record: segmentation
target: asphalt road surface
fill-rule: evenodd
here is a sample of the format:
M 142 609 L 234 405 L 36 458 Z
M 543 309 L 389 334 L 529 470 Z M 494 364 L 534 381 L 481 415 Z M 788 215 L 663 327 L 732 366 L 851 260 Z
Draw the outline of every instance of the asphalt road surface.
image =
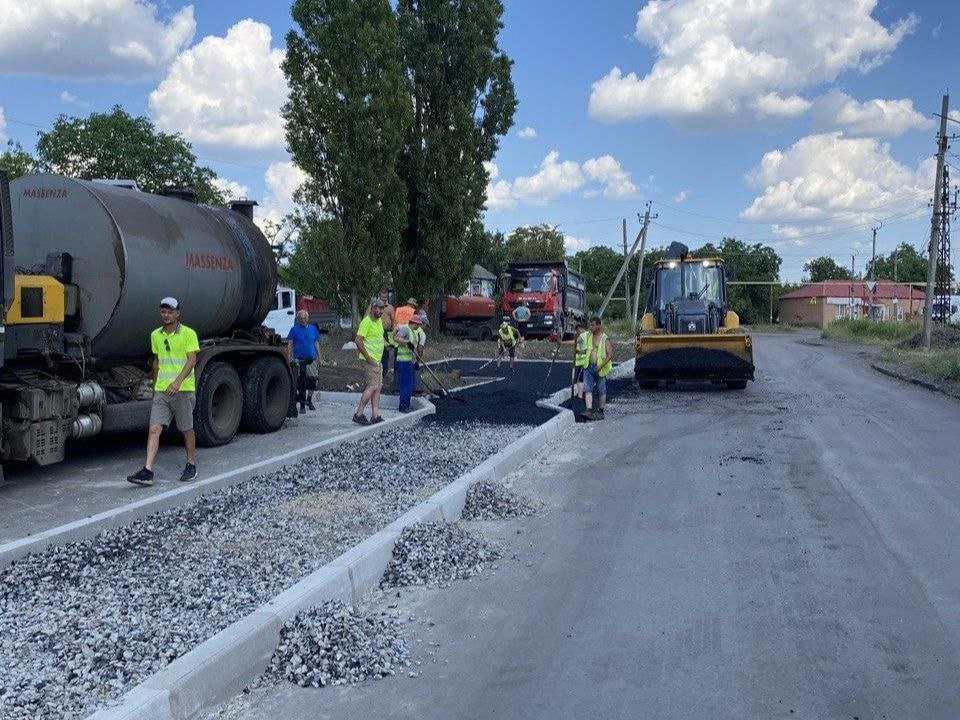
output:
M 504 544 L 507 558 L 479 579 L 442 589 L 415 589 L 375 600 L 373 608 L 401 614 L 414 652 L 413 673 L 351 687 L 303 690 L 287 684 L 256 690 L 221 711 L 220 717 L 312 719 L 419 718 L 766 718 L 927 719 L 960 717 L 960 402 L 875 374 L 857 357 L 781 335 L 756 338 L 757 381 L 741 392 L 689 386 L 643 394 L 628 383 L 618 384 L 605 421 L 582 425 L 511 480 L 516 489 L 544 500 L 547 512 L 536 518 L 470 525 Z
M 642 394 L 621 383 L 603 421 L 581 425 L 513 481 L 515 489 L 543 499 L 548 510 L 540 516 L 507 522 L 470 524 L 505 544 L 507 559 L 478 579 L 443 589 L 416 589 L 381 598 L 372 607 L 416 618 L 405 624 L 416 662 L 413 678 L 406 674 L 353 687 L 303 690 L 287 684 L 252 691 L 220 715 L 237 719 L 496 718 L 739 718 L 954 719 L 960 716 L 960 457 L 960 402 L 875 374 L 856 356 L 798 343 L 796 336 L 757 337 L 758 380 L 741 392 L 696 387 Z

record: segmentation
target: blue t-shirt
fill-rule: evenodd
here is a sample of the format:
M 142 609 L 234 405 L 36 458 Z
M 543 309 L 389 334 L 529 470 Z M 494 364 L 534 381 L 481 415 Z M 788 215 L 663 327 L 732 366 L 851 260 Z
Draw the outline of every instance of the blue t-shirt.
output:
M 298 323 L 293 326 L 289 332 L 287 338 L 293 342 L 293 354 L 296 359 L 307 359 L 312 360 L 316 359 L 316 352 L 315 343 L 321 339 L 321 335 L 314 324 L 301 325 Z

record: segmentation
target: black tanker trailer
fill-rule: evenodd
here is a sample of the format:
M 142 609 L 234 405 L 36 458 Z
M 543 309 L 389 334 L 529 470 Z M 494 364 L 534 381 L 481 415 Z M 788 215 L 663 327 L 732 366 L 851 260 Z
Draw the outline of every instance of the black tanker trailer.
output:
M 268 242 L 252 221 L 249 202 L 230 208 L 199 205 L 180 195 L 156 195 L 102 183 L 43 174 L 24 176 L 10 183 L 0 176 L 0 217 L 4 314 L 0 376 L 0 460 L 49 464 L 63 460 L 66 439 L 147 428 L 152 397 L 149 334 L 158 324 L 158 299 L 171 294 L 181 301 L 184 322 L 196 330 L 201 342 L 197 365 L 196 433 L 199 444 L 210 446 L 227 444 L 241 427 L 261 434 L 279 429 L 290 411 L 293 383 L 282 339 L 261 325 L 275 298 L 278 271 Z

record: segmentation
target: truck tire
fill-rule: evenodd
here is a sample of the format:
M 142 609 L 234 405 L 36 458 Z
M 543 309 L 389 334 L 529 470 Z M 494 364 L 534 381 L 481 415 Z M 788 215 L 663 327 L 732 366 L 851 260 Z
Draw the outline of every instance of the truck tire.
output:
M 274 432 L 281 428 L 287 416 L 290 403 L 292 383 L 288 369 L 280 357 L 266 356 L 257 359 L 248 366 L 243 377 L 243 425 L 246 430 L 258 433 L 267 433 Z
M 213 362 L 205 367 L 198 383 L 196 393 L 196 403 L 194 411 L 194 427 L 198 444 L 203 447 L 215 447 L 230 443 L 239 428 L 243 412 L 243 391 L 239 375 L 233 366 L 225 362 Z

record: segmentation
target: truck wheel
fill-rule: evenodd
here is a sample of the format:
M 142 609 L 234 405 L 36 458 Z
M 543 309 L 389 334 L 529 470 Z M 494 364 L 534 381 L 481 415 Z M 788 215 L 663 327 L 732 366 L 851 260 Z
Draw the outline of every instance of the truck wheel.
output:
M 230 442 L 238 431 L 243 411 L 243 392 L 239 375 L 235 368 L 226 362 L 213 362 L 206 366 L 200 378 L 197 388 L 194 415 L 194 426 L 198 445 L 205 447 L 220 446 Z
M 243 376 L 243 424 L 245 429 L 258 433 L 267 433 L 277 431 L 283 424 L 289 408 L 292 385 L 288 369 L 279 357 L 268 356 L 259 358 L 249 365 Z

